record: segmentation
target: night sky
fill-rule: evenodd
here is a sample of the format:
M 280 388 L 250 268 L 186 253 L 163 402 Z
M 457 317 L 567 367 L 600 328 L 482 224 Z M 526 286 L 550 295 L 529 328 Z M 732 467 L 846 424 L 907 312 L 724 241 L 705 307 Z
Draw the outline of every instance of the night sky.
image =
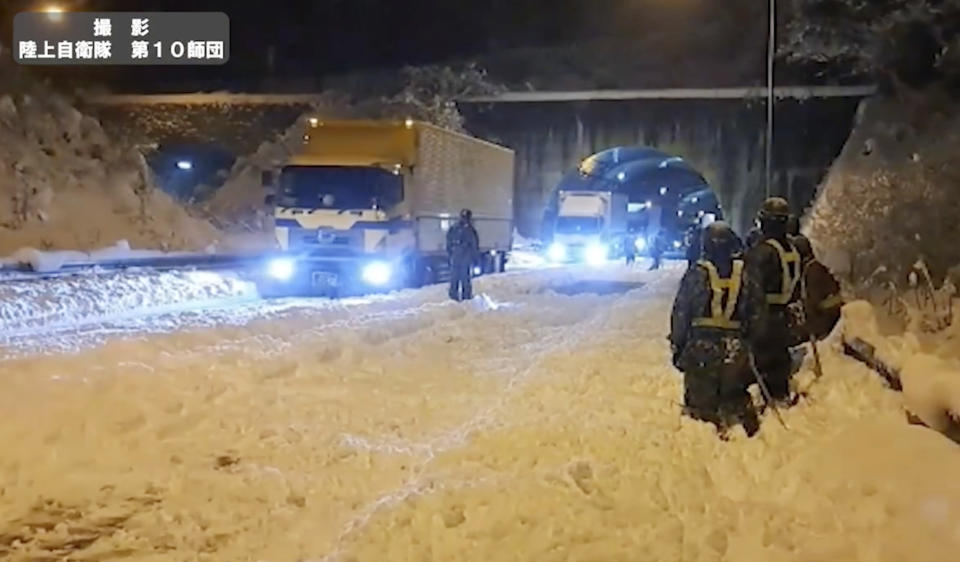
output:
M 511 48 L 570 44 L 581 40 L 605 37 L 634 38 L 666 26 L 676 28 L 679 37 L 697 32 L 699 23 L 721 17 L 735 18 L 737 0 L 321 0 L 232 1 L 174 0 L 49 0 L 68 8 L 92 11 L 208 10 L 225 12 L 231 17 L 231 60 L 225 67 L 92 69 L 59 71 L 60 75 L 105 81 L 117 90 L 190 90 L 204 88 L 256 89 L 268 75 L 281 79 L 325 76 L 376 68 L 385 68 L 474 57 Z M 47 0 L 11 0 L 2 3 L 5 42 L 10 42 L 10 23 L 14 12 L 46 5 Z M 275 54 L 272 71 L 267 60 L 271 46 Z

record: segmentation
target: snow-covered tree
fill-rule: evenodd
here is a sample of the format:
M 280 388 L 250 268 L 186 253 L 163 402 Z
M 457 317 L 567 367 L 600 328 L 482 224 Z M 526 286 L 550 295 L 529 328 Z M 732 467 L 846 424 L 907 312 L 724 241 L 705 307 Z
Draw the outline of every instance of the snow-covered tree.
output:
M 787 39 L 781 49 L 790 62 L 811 63 L 843 68 L 852 75 L 887 78 L 895 87 L 904 84 L 917 87 L 960 72 L 960 59 L 955 51 L 960 47 L 960 0 L 793 0 L 793 18 L 788 25 Z
M 384 115 L 397 116 L 405 115 L 457 131 L 463 131 L 463 118 L 456 105 L 456 101 L 465 97 L 492 94 L 502 91 L 502 87 L 496 85 L 489 80 L 485 71 L 472 63 L 460 68 L 445 66 L 432 66 L 407 67 L 401 70 L 405 86 L 398 92 L 381 100 Z

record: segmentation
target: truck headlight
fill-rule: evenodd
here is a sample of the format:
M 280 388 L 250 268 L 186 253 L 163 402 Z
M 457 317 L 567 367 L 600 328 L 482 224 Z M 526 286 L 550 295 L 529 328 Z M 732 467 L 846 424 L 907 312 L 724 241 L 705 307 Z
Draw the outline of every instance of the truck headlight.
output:
M 567 258 L 567 247 L 560 243 L 553 243 L 548 249 L 548 256 L 551 260 L 556 261 L 561 261 Z
M 635 241 L 635 246 L 638 251 L 644 251 L 646 248 L 647 244 L 646 239 L 641 236 L 642 237 L 637 237 Z
M 288 281 L 293 275 L 296 268 L 294 260 L 290 258 L 281 257 L 283 258 L 275 258 L 269 261 L 267 265 L 267 272 L 270 277 L 280 281 Z
M 608 257 L 608 247 L 601 243 L 592 243 L 586 248 L 585 255 L 586 260 L 589 265 L 599 265 L 605 263 Z
M 376 286 L 382 286 L 389 282 L 392 275 L 392 268 L 388 263 L 376 261 L 366 264 L 362 271 L 362 277 L 365 283 Z

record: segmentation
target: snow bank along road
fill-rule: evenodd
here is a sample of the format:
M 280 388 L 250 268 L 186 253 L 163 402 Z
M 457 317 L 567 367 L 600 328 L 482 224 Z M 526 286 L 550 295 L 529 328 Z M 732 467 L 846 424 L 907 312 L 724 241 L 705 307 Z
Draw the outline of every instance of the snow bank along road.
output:
M 251 304 L 223 327 L 175 316 L 170 333 L 126 334 L 68 353 L 8 357 L 0 363 L 0 444 L 0 558 L 7 560 L 441 561 L 667 560 L 673 561 L 954 560 L 960 541 L 960 452 L 940 434 L 904 424 L 899 395 L 884 389 L 876 376 L 830 351 L 824 354 L 825 377 L 810 387 L 810 399 L 785 414 L 789 432 L 768 416 L 758 437 L 722 443 L 708 426 L 679 417 L 680 378 L 669 366 L 667 315 L 681 270 L 631 273 L 614 266 L 600 273 L 561 269 L 485 278 L 478 284 L 485 297 L 464 304 L 446 303 L 441 286 L 362 302 Z

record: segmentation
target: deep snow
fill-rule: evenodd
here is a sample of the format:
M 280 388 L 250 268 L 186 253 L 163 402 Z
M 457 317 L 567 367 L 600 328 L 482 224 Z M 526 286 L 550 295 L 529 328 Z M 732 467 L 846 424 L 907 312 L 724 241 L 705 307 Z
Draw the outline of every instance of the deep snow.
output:
M 960 451 L 935 432 L 905 425 L 900 395 L 884 388 L 878 376 L 824 345 L 824 377 L 816 382 L 807 368 L 799 377 L 810 398 L 785 413 L 789 432 L 768 415 L 757 438 L 720 442 L 709 427 L 679 416 L 680 379 L 669 363 L 666 320 L 681 269 L 645 273 L 612 265 L 596 272 L 565 268 L 515 273 L 479 280 L 482 297 L 463 305 L 445 301 L 442 287 L 349 301 L 254 302 L 220 310 L 211 321 L 190 313 L 168 315 L 169 334 L 128 333 L 71 353 L 12 358 L 0 362 L 0 441 L 6 445 L 0 464 L 0 555 L 11 560 L 45 558 L 166 560 L 726 560 L 950 560 L 960 546 Z

